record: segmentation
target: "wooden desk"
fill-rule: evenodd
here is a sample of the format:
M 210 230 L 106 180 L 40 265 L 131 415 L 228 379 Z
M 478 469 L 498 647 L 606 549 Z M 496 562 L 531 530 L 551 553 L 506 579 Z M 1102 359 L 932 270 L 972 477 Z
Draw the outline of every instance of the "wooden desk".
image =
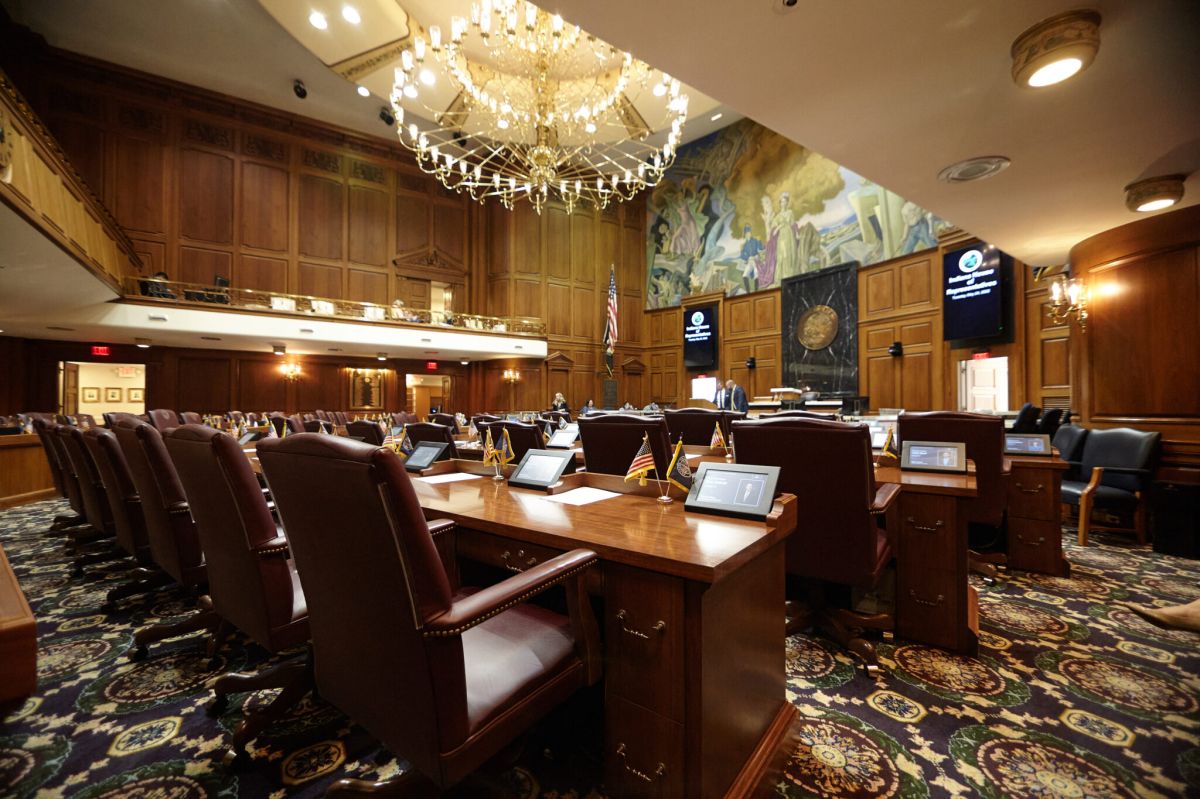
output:
M 876 482 L 901 484 L 901 493 L 897 500 L 899 527 L 891 537 L 896 551 L 895 636 L 974 656 L 978 649 L 978 597 L 968 582 L 967 514 L 960 512 L 962 503 L 977 494 L 975 474 L 949 474 L 903 471 L 896 467 L 877 467 L 875 471 Z
M 6 508 L 46 499 L 55 495 L 54 483 L 40 438 L 33 434 L 0 436 L 0 508 Z
M 766 523 L 684 513 L 682 500 L 664 506 L 647 494 L 628 494 L 580 507 L 550 502 L 545 492 L 516 488 L 485 478 L 437 484 L 414 480 L 420 503 L 429 516 L 457 521 L 457 548 L 460 554 L 514 571 L 579 546 L 599 553 L 603 580 L 605 648 L 605 781 L 614 796 L 715 797 L 748 795 L 756 786 L 772 754 L 781 744 L 796 709 L 786 700 L 784 614 L 784 543 L 797 521 L 793 496 L 782 497 Z
M 0 548 L 0 711 L 35 692 L 37 686 L 37 640 L 35 619 L 2 548 Z
M 1011 470 L 1008 497 L 1008 530 L 1007 543 L 1009 568 L 1066 577 L 1070 575 L 1070 564 L 1063 555 L 1061 517 L 1061 483 L 1068 464 L 1059 458 L 1055 449 L 1052 457 L 1022 456 L 1010 456 Z

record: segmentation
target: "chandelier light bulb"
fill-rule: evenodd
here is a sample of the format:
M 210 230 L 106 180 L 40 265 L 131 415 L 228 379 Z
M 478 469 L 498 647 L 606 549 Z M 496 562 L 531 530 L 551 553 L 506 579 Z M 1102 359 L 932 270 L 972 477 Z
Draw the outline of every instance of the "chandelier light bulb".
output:
M 417 61 L 422 62 L 424 61 L 426 50 L 426 43 L 424 37 L 417 37 L 413 43 L 414 54 Z
M 439 26 L 433 25 L 428 30 L 431 49 L 436 52 L 441 49 L 441 30 Z

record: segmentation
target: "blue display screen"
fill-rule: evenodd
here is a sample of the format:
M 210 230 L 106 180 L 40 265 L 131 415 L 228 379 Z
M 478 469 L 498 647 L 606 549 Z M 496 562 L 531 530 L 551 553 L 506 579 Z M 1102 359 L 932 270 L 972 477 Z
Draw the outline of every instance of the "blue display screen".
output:
M 702 369 L 713 368 L 718 365 L 718 326 L 715 305 L 685 310 L 683 328 L 685 369 Z

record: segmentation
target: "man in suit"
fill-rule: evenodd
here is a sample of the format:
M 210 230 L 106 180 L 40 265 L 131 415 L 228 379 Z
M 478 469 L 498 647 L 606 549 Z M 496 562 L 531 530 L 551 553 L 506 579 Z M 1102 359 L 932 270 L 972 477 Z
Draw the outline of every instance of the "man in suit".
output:
M 718 408 L 722 410 L 731 410 L 744 413 L 748 411 L 748 402 L 743 388 L 736 384 L 734 380 L 728 379 L 722 389 L 718 391 L 714 401 Z

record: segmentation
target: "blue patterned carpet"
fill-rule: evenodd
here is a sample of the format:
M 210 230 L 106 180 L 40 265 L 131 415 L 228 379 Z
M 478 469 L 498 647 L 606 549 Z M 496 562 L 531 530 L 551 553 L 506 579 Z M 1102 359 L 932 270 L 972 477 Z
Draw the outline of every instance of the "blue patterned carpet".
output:
M 983 648 L 978 658 L 962 658 L 902 641 L 880 646 L 883 677 L 869 681 L 836 646 L 820 638 L 793 636 L 788 643 L 789 697 L 801 711 L 796 747 L 782 776 L 763 793 L 785 797 L 1125 797 L 1200 796 L 1200 635 L 1159 630 L 1116 605 L 1123 600 L 1171 605 L 1200 597 L 1200 564 L 1131 547 L 1114 537 L 1081 551 L 1067 540 L 1072 579 L 1016 574 L 992 588 L 980 586 Z M 229 734 L 246 710 L 270 700 L 270 692 L 233 696 L 228 713 L 214 720 L 205 713 L 209 682 L 222 672 L 269 663 L 266 652 L 235 638 L 210 666 L 198 635 L 155 645 L 147 661 L 132 663 L 126 655 L 134 629 L 151 622 L 179 619 L 191 611 L 192 600 L 171 591 L 126 600 L 110 613 L 102 610 L 105 592 L 124 578 L 122 569 L 90 569 L 87 578 L 73 579 L 59 539 L 43 532 L 65 503 L 46 502 L 0 513 L 0 539 L 38 619 L 40 653 L 38 694 L 0 721 L 0 796 L 5 797 L 317 797 L 337 777 L 384 778 L 404 766 L 338 711 L 313 698 L 254 742 L 250 766 L 230 773 L 217 762 Z M 460 796 L 514 795 L 531 799 L 596 799 L 605 795 L 598 760 L 599 723 L 579 725 L 578 718 L 599 719 L 598 695 L 583 695 L 569 710 L 547 720 L 507 762 L 454 794 Z

